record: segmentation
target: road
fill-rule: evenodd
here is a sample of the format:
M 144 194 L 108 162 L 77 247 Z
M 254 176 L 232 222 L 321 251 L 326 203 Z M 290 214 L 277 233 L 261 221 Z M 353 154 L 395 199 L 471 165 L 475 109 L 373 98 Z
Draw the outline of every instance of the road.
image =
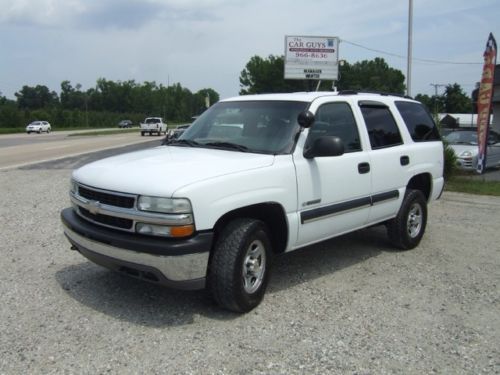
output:
M 154 142 L 160 144 L 163 137 L 141 137 L 139 132 L 94 136 L 68 136 L 74 132 L 53 132 L 49 134 L 22 134 L 0 135 L 0 170 L 23 166 L 46 161 L 85 154 L 91 152 L 147 142 Z

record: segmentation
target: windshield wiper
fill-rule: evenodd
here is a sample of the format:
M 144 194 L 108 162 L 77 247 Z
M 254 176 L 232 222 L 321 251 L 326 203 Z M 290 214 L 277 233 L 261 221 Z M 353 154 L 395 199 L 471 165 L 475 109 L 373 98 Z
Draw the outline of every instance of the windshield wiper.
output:
M 251 150 L 247 147 L 239 144 L 229 142 L 217 141 L 213 142 L 203 143 L 203 146 L 207 146 L 212 147 L 224 149 L 236 150 L 244 152 L 248 152 Z
M 195 141 L 186 139 L 174 139 L 166 142 L 165 145 L 183 146 L 194 147 L 199 147 L 201 144 Z

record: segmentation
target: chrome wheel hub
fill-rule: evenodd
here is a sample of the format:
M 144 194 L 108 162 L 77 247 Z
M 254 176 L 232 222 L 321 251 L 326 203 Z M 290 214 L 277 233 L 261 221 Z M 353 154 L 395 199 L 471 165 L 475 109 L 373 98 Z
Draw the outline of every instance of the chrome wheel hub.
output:
M 243 285 L 246 293 L 251 294 L 257 291 L 261 285 L 263 281 L 266 269 L 266 255 L 263 243 L 259 240 L 254 240 L 249 246 L 245 255 L 243 263 Z
M 423 222 L 423 217 L 422 208 L 419 203 L 414 203 L 410 208 L 407 220 L 407 231 L 410 237 L 414 238 L 418 236 L 421 230 Z

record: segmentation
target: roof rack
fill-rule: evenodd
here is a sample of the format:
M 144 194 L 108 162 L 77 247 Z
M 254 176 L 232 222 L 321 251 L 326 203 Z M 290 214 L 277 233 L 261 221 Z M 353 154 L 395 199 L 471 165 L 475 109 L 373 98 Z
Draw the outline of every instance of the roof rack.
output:
M 342 90 L 338 92 L 338 95 L 347 95 L 368 94 L 377 94 L 383 96 L 395 96 L 410 99 L 414 99 L 410 96 L 402 94 L 385 92 L 381 91 L 361 90 Z

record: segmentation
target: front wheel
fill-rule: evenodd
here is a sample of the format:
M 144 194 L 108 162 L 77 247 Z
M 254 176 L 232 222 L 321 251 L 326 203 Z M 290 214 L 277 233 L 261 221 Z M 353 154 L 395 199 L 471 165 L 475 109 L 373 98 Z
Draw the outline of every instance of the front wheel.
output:
M 222 231 L 215 245 L 208 276 L 208 287 L 215 301 L 222 307 L 235 312 L 247 312 L 258 306 L 264 296 L 269 278 L 272 253 L 271 245 L 267 229 L 263 222 L 253 219 L 237 219 L 230 222 Z
M 425 231 L 427 219 L 427 203 L 423 193 L 419 190 L 414 190 L 408 189 L 406 193 L 399 211 L 396 217 L 387 223 L 388 235 L 394 246 L 403 250 L 407 250 L 415 248 L 420 243 Z

